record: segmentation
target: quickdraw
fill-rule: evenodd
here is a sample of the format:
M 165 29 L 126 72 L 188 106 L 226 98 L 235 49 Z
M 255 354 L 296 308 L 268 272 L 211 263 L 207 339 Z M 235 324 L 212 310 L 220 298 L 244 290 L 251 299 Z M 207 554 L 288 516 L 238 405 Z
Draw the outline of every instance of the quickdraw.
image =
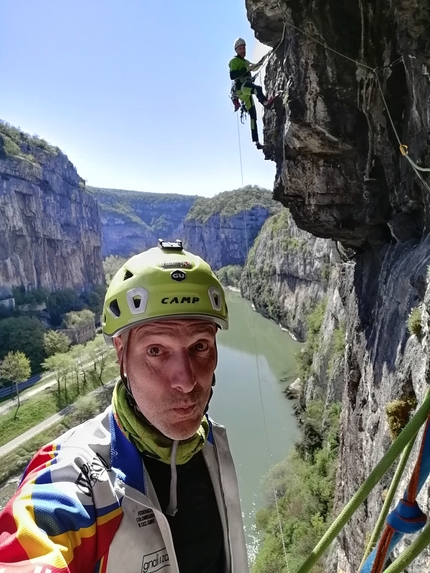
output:
M 233 83 L 230 93 L 230 98 L 233 104 L 234 108 L 234 112 L 236 112 L 240 110 L 240 120 L 243 125 L 247 119 L 248 111 L 244 102 L 241 102 L 237 94 L 235 83 Z

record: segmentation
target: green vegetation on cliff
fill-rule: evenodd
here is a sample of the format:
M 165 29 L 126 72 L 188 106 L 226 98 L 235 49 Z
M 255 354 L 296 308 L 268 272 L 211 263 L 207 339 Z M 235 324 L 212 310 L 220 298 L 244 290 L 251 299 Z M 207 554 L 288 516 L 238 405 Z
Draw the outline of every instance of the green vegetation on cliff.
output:
M 36 135 L 32 136 L 26 133 L 4 121 L 0 120 L 0 158 L 4 158 L 8 156 L 16 156 L 28 159 L 34 162 L 34 158 L 31 154 L 31 147 L 35 147 L 43 150 L 53 155 L 60 153 L 60 148 L 51 145 L 43 139 Z
M 340 404 L 332 404 L 329 410 L 324 412 L 324 402 L 315 400 L 309 403 L 307 409 L 300 417 L 303 438 L 286 460 L 275 466 L 266 479 L 268 506 L 258 511 L 256 518 L 257 527 L 263 538 L 260 549 L 253 567 L 253 573 L 276 573 L 287 570 L 283 546 L 284 541 L 288 559 L 289 571 L 296 571 L 309 555 L 311 551 L 327 529 L 332 519 L 335 481 L 338 459 L 338 445 Z M 314 568 L 315 573 L 324 573 L 324 563 L 318 563 Z M 281 523 L 284 540 L 281 536 L 279 519 Z
M 277 212 L 282 208 L 279 203 L 275 202 L 272 197 L 272 193 L 269 190 L 256 186 L 249 185 L 242 188 L 230 191 L 226 191 L 218 194 L 211 198 L 200 197 L 196 201 L 186 217 L 186 222 L 191 220 L 205 223 L 212 215 L 219 214 L 222 220 L 244 211 L 250 210 L 258 206 L 268 210 L 272 214 Z
M 215 274 L 216 274 L 221 284 L 226 287 L 230 287 L 239 288 L 242 272 L 242 267 L 239 265 L 228 265 L 217 270 Z
M 310 374 L 315 353 L 318 351 L 321 339 L 320 332 L 327 306 L 327 299 L 325 299 L 317 304 L 310 313 L 307 318 L 307 337 L 303 347 L 297 358 L 297 369 L 299 377 L 303 380 L 306 381 Z M 336 335 L 335 344 L 340 345 L 341 343 Z M 338 348 L 336 345 L 336 351 Z
M 290 214 L 286 208 L 282 211 L 266 220 L 258 236 L 249 252 L 242 276 L 241 285 L 244 291 L 248 293 L 249 298 L 262 313 L 283 324 L 288 324 L 288 311 L 279 299 L 278 294 L 274 292 L 271 277 L 277 273 L 273 254 L 286 252 L 290 247 L 295 251 L 298 247 L 295 241 L 289 236 Z M 258 259 L 262 241 L 264 241 L 264 253 L 268 255 L 262 259 Z
M 102 210 L 106 215 L 111 214 L 122 218 L 126 218 L 130 221 L 144 226 L 150 231 L 156 232 L 168 229 L 172 226 L 166 211 L 169 206 L 173 206 L 173 212 L 177 211 L 178 203 L 184 203 L 184 208 L 186 213 L 195 200 L 196 196 L 169 193 L 156 193 L 92 187 L 87 185 L 86 190 L 93 195 L 100 205 Z

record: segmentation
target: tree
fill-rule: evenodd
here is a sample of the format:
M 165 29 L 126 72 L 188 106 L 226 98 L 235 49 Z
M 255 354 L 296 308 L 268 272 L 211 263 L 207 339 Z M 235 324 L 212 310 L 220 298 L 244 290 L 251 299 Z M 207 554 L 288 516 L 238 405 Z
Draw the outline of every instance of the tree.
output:
M 93 362 L 92 365 L 92 370 L 88 371 L 94 382 L 97 382 L 104 387 L 103 376 L 108 365 L 109 359 L 113 354 L 113 349 L 107 346 L 103 339 L 104 338 L 96 338 L 86 344 L 86 350 Z
M 33 372 L 40 372 L 41 368 L 41 364 L 44 359 L 45 355 L 43 336 L 45 331 L 45 327 L 42 322 L 33 317 L 21 316 L 23 317 L 11 317 L 0 321 L 0 360 L 4 358 L 9 351 L 15 352 L 18 351 L 25 353 L 30 361 Z
M 72 289 L 64 289 L 50 294 L 47 300 L 47 309 L 49 313 L 51 323 L 54 327 L 60 325 L 64 314 L 70 311 L 75 311 L 82 310 L 84 305 L 82 301 L 79 298 L 78 294 Z
M 87 309 L 79 311 L 74 311 L 66 313 L 64 317 L 64 322 L 67 328 L 73 328 L 77 326 L 80 326 L 85 324 L 94 323 L 94 313 Z
M 64 382 L 65 403 L 68 404 L 68 398 L 67 381 L 68 375 L 72 372 L 74 364 L 74 359 L 68 354 L 57 354 L 49 357 L 43 362 L 43 367 L 45 370 L 53 372 L 57 382 L 57 390 L 58 404 L 62 406 L 61 389 L 61 382 Z
M 19 383 L 28 379 L 31 374 L 31 369 L 30 362 L 24 353 L 18 351 L 16 352 L 9 352 L 0 364 L 0 377 L 5 379 L 15 384 L 17 398 L 18 400 L 18 406 L 15 412 L 14 417 L 15 420 L 20 406 Z
M 126 261 L 127 259 L 123 257 L 116 255 L 110 255 L 104 259 L 103 263 L 103 267 L 105 275 L 106 283 L 109 285 L 113 277 L 116 273 Z
M 18 306 L 27 304 L 31 307 L 42 303 L 46 301 L 50 293 L 49 290 L 43 287 L 27 291 L 23 285 L 12 287 L 12 295 L 15 300 L 15 304 Z
M 60 353 L 66 353 L 69 349 L 71 342 L 69 338 L 66 334 L 52 330 L 50 330 L 44 334 L 44 344 L 45 352 L 48 357 Z
M 104 299 L 106 292 L 106 287 L 103 285 L 95 285 L 91 291 L 84 292 L 79 295 L 80 300 L 84 303 L 85 307 L 95 313 L 96 319 L 98 321 L 103 309 L 103 305 Z
M 75 345 L 70 349 L 70 354 L 74 359 L 75 362 L 74 371 L 76 379 L 78 393 L 79 395 L 79 379 L 82 375 L 82 380 L 84 387 L 87 383 L 86 370 L 84 365 L 87 358 L 85 346 L 83 345 Z

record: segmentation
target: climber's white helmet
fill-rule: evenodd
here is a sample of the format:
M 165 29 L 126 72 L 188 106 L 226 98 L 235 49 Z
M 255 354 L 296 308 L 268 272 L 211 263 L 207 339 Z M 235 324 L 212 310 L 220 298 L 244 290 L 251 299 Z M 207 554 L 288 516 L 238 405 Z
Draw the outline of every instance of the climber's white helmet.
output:
M 244 39 L 242 38 L 237 38 L 234 44 L 234 49 L 236 50 L 239 46 L 244 45 L 246 46 L 246 43 Z

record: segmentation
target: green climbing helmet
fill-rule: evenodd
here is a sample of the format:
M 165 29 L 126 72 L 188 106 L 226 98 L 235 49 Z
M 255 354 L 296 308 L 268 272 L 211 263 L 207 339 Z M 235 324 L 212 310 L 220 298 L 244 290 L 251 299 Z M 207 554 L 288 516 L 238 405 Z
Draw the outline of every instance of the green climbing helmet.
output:
M 102 320 L 103 332 L 107 341 L 112 343 L 113 338 L 131 327 L 152 321 L 182 318 L 210 320 L 223 329 L 228 329 L 228 311 L 223 288 L 208 264 L 199 257 L 183 250 L 181 241 L 169 242 L 159 239 L 159 246 L 148 250 L 132 257 L 123 265 L 113 278 L 105 297 Z

